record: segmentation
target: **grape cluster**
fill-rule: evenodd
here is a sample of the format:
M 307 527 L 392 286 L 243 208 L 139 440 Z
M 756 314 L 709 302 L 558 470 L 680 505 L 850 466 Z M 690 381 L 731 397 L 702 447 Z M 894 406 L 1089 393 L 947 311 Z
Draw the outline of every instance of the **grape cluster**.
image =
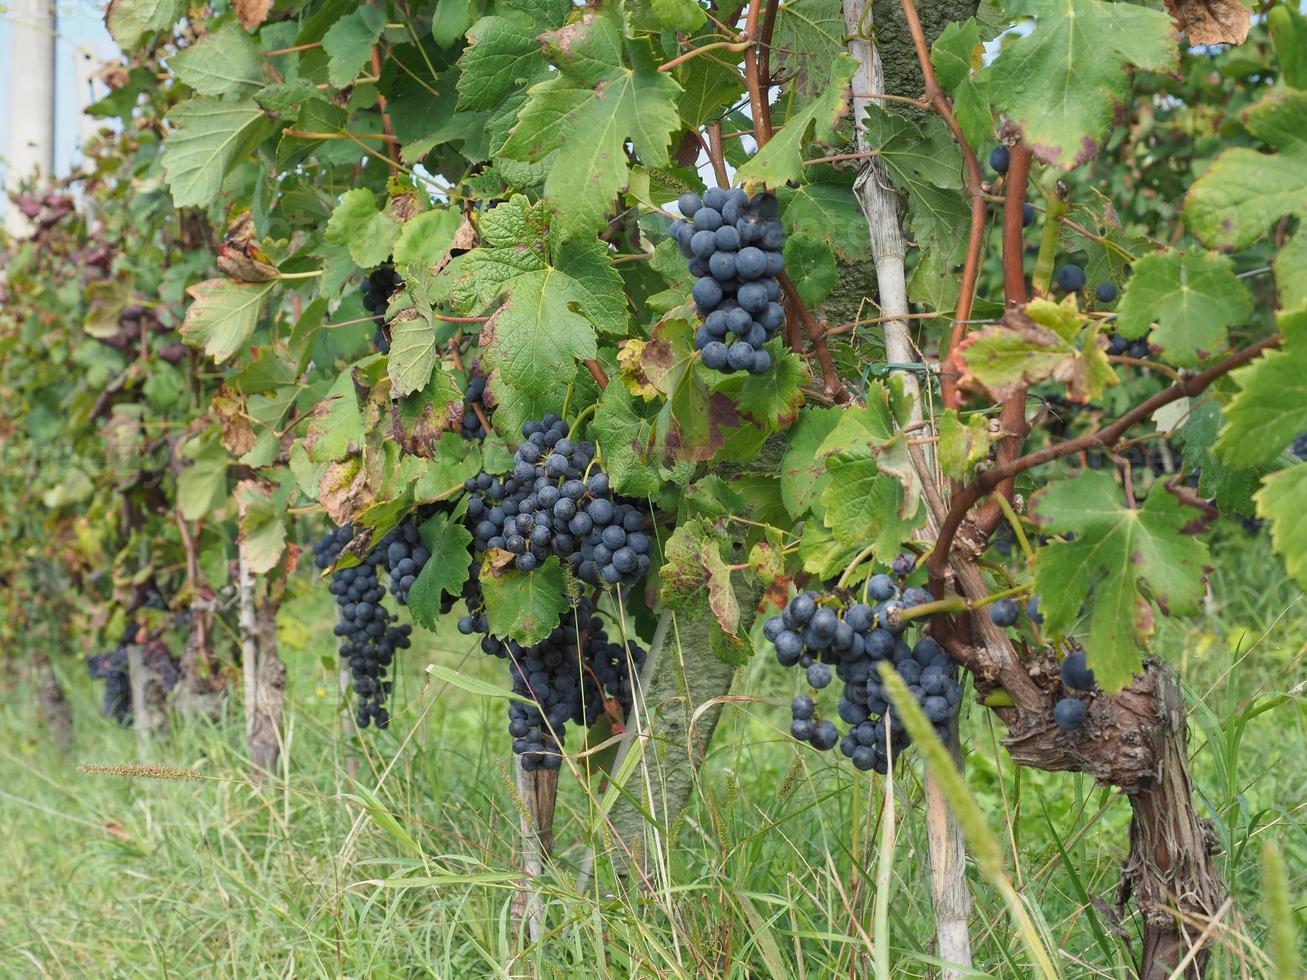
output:
M 338 603 L 338 620 L 334 632 L 340 640 L 338 653 L 350 668 L 354 691 L 359 700 L 355 720 L 361 729 L 374 722 L 379 729 L 389 725 L 389 714 L 383 703 L 393 687 L 386 675 L 396 651 L 411 646 L 410 624 L 395 625 L 396 617 L 381 605 L 385 590 L 380 583 L 378 569 L 387 557 L 382 548 L 376 546 L 360 564 L 333 572 L 329 589 Z M 353 526 L 347 525 L 328 532 L 314 545 L 315 564 L 321 571 L 331 567 L 354 534 Z
M 824 751 L 836 747 L 860 770 L 886 773 L 893 759 L 911 744 L 909 735 L 890 704 L 878 670 L 879 661 L 890 662 L 942 738 L 946 736 L 957 715 L 962 693 L 954 663 L 936 641 L 924 635 L 911 644 L 903 638 L 907 624 L 900 619 L 904 610 L 933 600 L 929 592 L 914 587 L 901 593 L 889 575 L 875 575 L 867 582 L 867 602 L 848 602 L 838 593 L 803 592 L 788 603 L 782 613 L 764 623 L 764 636 L 774 644 L 780 664 L 804 668 L 809 686 L 818 691 L 830 686 L 833 676 L 844 683 L 837 715 L 848 727 L 842 738 L 832 719 L 822 719 L 815 699 L 806 693 L 793 700 L 791 735 Z
M 390 582 L 390 592 L 400 605 L 407 605 L 410 589 L 430 557 L 430 551 L 423 544 L 419 530 L 423 519 L 417 512 L 404 520 L 384 536 L 376 548 L 383 558 Z
M 362 288 L 364 310 L 373 315 L 377 330 L 374 336 L 374 346 L 382 353 L 389 353 L 389 341 L 384 328 L 384 315 L 389 305 L 390 297 L 393 291 L 402 284 L 402 279 L 391 265 L 387 263 L 373 270 L 365 279 Z
M 117 646 L 112 651 L 86 656 L 86 664 L 89 677 L 106 682 L 101 705 L 101 714 L 124 726 L 131 723 L 133 715 L 128 648 L 137 641 L 140 630 L 139 624 L 133 621 L 127 624 Z M 180 663 L 160 640 L 152 640 L 141 645 L 143 660 L 157 676 L 165 692 L 174 688 L 180 675 Z
M 633 641 L 626 646 L 610 642 L 590 600 L 582 599 L 574 610 L 566 613 L 545 641 L 527 648 L 513 640 L 504 640 L 488 635 L 484 612 L 470 612 L 459 621 L 459 630 L 465 634 L 482 633 L 481 648 L 486 654 L 508 660 L 513 692 L 528 701 L 512 701 L 507 712 L 513 752 L 522 757 L 523 770 L 558 769 L 562 762 L 561 750 L 568 721 L 589 729 L 604 712 L 608 698 L 616 702 L 624 718 L 632 706 L 633 673 L 639 673 L 647 653 Z M 470 610 L 478 605 L 479 587 L 467 596 Z
M 1109 339 L 1107 350 L 1108 355 L 1123 355 L 1144 360 L 1149 357 L 1151 352 L 1147 337 L 1131 341 L 1117 334 L 1112 334 Z
M 1063 685 L 1070 691 L 1091 691 L 1095 684 L 1094 672 L 1088 665 L 1084 651 L 1075 651 L 1065 657 L 1060 667 L 1060 674 Z M 1074 731 L 1082 727 L 1087 719 L 1088 709 L 1083 701 L 1070 696 L 1060 699 L 1054 707 L 1053 716 L 1055 723 L 1065 731 Z
M 487 435 L 481 416 L 489 417 L 489 408 L 484 401 L 487 379 L 480 371 L 478 365 L 473 363 L 468 383 L 464 393 L 462 427 L 461 431 L 464 439 L 471 441 L 483 440 Z M 481 415 L 476 411 L 476 407 L 481 408 Z
M 671 232 L 696 279 L 692 293 L 698 312 L 705 320 L 696 333 L 694 345 L 706 367 L 727 373 L 738 371 L 761 374 L 770 369 L 772 361 L 764 346 L 782 327 L 786 318 L 780 302 L 781 288 L 776 278 L 783 269 L 784 231 L 775 197 L 764 193 L 751 198 L 741 189 L 709 188 L 702 197 L 692 193 L 682 194 L 677 203 L 683 218 L 672 223 Z
M 568 438 L 568 426 L 557 413 L 548 413 L 540 421 L 529 421 L 522 426 L 523 442 L 515 452 L 512 472 L 504 480 L 484 472 L 464 483 L 469 496 L 467 515 L 473 529 L 476 553 L 499 549 L 515 555 L 515 568 L 526 573 L 537 568 L 552 554 L 564 559 L 580 579 L 591 584 L 630 584 L 649 569 L 651 549 L 646 512 L 631 502 L 612 498 L 608 475 L 594 463 L 595 445 Z

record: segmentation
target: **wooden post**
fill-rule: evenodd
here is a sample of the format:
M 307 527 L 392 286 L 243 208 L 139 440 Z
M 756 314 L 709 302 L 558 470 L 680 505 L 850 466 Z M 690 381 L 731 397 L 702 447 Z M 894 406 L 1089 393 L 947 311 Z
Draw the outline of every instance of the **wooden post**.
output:
M 270 602 L 258 604 L 256 600 L 256 581 L 244 557 L 238 557 L 238 600 L 241 640 L 247 749 L 251 760 L 256 769 L 270 774 L 276 771 L 281 749 L 281 728 L 286 674 L 277 652 L 275 629 L 276 605 Z
M 162 681 L 145 656 L 146 647 L 139 643 L 132 643 L 127 648 L 133 719 L 133 727 L 137 735 L 138 747 L 143 759 L 147 753 L 147 748 L 155 733 L 166 729 L 166 715 L 163 708 L 165 698 Z
M 554 843 L 553 828 L 559 769 L 539 769 L 529 772 L 521 766 L 521 756 L 514 756 L 516 787 L 522 806 L 520 815 L 522 866 L 529 878 L 514 896 L 512 908 L 514 922 L 519 926 L 520 934 L 524 942 L 538 943 L 544 934 L 544 901 L 534 880 L 543 872 L 545 862 L 552 852 Z

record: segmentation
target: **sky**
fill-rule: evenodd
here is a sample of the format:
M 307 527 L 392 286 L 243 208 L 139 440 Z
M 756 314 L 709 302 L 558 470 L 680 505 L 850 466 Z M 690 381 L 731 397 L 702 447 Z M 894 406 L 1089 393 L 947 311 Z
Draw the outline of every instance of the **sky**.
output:
M 75 84 L 74 59 L 78 46 L 88 46 L 98 55 L 97 62 L 117 54 L 117 47 L 110 38 L 103 24 L 103 4 L 94 0 L 66 0 L 58 4 L 58 37 L 56 49 L 56 132 L 55 165 L 57 173 L 65 174 L 75 159 L 79 136 L 79 117 L 80 107 Z M 9 106 L 14 94 L 9 91 L 8 58 L 10 47 L 9 16 L 0 11 L 0 158 L 7 150 L 9 139 Z

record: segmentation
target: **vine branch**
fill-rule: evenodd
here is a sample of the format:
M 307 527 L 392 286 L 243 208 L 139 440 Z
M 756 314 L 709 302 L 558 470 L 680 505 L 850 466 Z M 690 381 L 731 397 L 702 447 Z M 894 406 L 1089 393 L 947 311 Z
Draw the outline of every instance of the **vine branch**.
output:
M 978 159 L 952 113 L 951 103 L 939 84 L 930 59 L 928 46 L 913 0 L 900 0 L 925 84 L 925 97 L 948 126 L 964 156 L 967 190 L 971 208 L 967 248 L 960 289 L 949 340 L 948 350 L 950 357 L 965 336 L 974 299 L 985 227 L 986 205 Z M 945 407 L 960 407 L 960 396 L 956 382 L 956 372 L 948 371 L 941 376 L 941 394 Z
M 996 466 L 982 474 L 956 494 L 941 527 L 934 551 L 926 564 L 933 585 L 942 583 L 954 539 L 966 515 L 974 504 L 1006 481 L 1033 467 L 1090 449 L 1111 447 L 1133 426 L 1148 418 L 1159 409 L 1184 397 L 1195 397 L 1221 377 L 1253 360 L 1265 351 L 1279 346 L 1283 338 L 1277 333 L 1248 347 L 1203 371 L 1156 394 L 1097 431 L 1049 446 Z

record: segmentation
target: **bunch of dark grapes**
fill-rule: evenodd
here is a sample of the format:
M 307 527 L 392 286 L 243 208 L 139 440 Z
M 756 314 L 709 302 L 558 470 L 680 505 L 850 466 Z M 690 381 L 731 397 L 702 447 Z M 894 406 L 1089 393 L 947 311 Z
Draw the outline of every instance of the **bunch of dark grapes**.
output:
M 567 562 L 578 577 L 589 584 L 630 584 L 649 569 L 651 548 L 646 512 L 634 503 L 611 496 L 608 475 L 594 463 L 595 447 L 591 442 L 568 439 L 568 426 L 557 413 L 548 413 L 540 421 L 529 421 L 522 426 L 523 443 L 515 450 L 513 470 L 505 480 L 484 472 L 464 483 L 470 495 L 467 513 L 475 538 L 475 551 L 503 550 L 515 555 L 515 568 L 528 573 L 541 566 L 552 553 Z
M 381 605 L 385 591 L 379 582 L 378 567 L 387 559 L 382 549 L 377 546 L 360 564 L 331 573 L 330 591 L 336 598 L 338 618 L 334 633 L 339 637 L 339 654 L 350 668 L 354 691 L 358 698 L 355 720 L 361 729 L 374 722 L 379 729 L 389 726 L 389 714 L 383 703 L 393 686 L 386 676 L 396 651 L 411 646 L 410 624 L 394 625 L 397 618 Z M 314 546 L 316 566 L 323 571 L 333 565 L 354 533 L 351 525 L 327 532 Z
M 486 429 L 481 417 L 489 418 L 489 409 L 484 400 L 486 390 L 487 378 L 479 369 L 478 365 L 474 363 L 471 368 L 469 380 L 464 395 L 462 430 L 463 438 L 470 441 L 483 440 L 487 435 Z M 480 407 L 480 415 L 476 409 Z
M 423 545 L 419 529 L 424 519 L 421 512 L 416 512 L 395 526 L 377 545 L 376 552 L 381 554 L 389 577 L 390 586 L 389 590 L 398 603 L 407 606 L 410 589 L 430 557 L 430 551 Z
M 1146 359 L 1150 357 L 1150 346 L 1146 337 L 1131 341 L 1117 334 L 1113 334 L 1109 338 L 1107 350 L 1108 355 L 1123 355 L 1139 359 Z
M 137 642 L 140 626 L 134 621 L 128 623 L 117 646 L 111 651 L 86 657 L 86 664 L 90 678 L 106 681 L 101 707 L 101 714 L 124 726 L 130 724 L 133 717 L 128 647 Z M 180 675 L 179 661 L 173 657 L 165 644 L 156 638 L 142 644 L 142 658 L 158 679 L 166 693 L 175 686 Z
M 558 769 L 562 762 L 561 750 L 569 721 L 589 729 L 605 711 L 608 699 L 616 702 L 624 718 L 632 706 L 632 673 L 641 670 L 647 654 L 635 642 L 624 647 L 610 642 L 590 600 L 583 598 L 574 610 L 567 612 L 545 641 L 527 648 L 516 642 L 484 635 L 480 645 L 486 654 L 508 660 L 513 692 L 528 701 L 513 701 L 507 711 L 513 752 L 521 757 L 523 770 Z M 464 634 L 485 633 L 485 615 L 477 610 L 460 619 L 459 628 Z
M 385 329 L 385 313 L 388 308 L 392 292 L 402 284 L 402 279 L 388 263 L 374 269 L 365 279 L 362 288 L 364 310 L 373 315 L 375 325 L 374 346 L 382 353 L 389 353 L 389 341 Z
M 682 194 L 677 203 L 684 219 L 673 222 L 671 232 L 696 279 L 692 293 L 698 312 L 705 319 L 695 336 L 695 349 L 701 351 L 704 366 L 727 373 L 742 371 L 760 375 L 770 369 L 772 360 L 764 345 L 779 332 L 785 321 L 778 276 L 783 269 L 784 231 L 775 197 L 764 193 L 751 198 L 741 189 L 709 188 L 701 198 L 693 193 Z
M 833 720 L 824 717 L 814 696 L 803 694 L 793 700 L 791 735 L 824 751 L 838 746 L 857 769 L 885 774 L 892 762 L 910 743 L 909 735 L 890 704 L 877 667 L 881 661 L 891 663 L 941 737 L 946 737 L 957 716 L 962 693 L 954 663 L 936 641 L 924 635 L 911 644 L 904 638 L 907 624 L 900 619 L 903 610 L 931 601 L 931 594 L 921 589 L 906 589 L 901 596 L 893 578 L 876 574 L 867 584 L 867 602 L 853 601 L 842 594 L 806 592 L 791 600 L 780 615 L 770 618 L 764 625 L 764 636 L 774 644 L 780 664 L 805 669 L 809 686 L 817 693 L 830 685 L 834 676 L 844 683 L 836 714 L 847 727 L 842 738 Z

